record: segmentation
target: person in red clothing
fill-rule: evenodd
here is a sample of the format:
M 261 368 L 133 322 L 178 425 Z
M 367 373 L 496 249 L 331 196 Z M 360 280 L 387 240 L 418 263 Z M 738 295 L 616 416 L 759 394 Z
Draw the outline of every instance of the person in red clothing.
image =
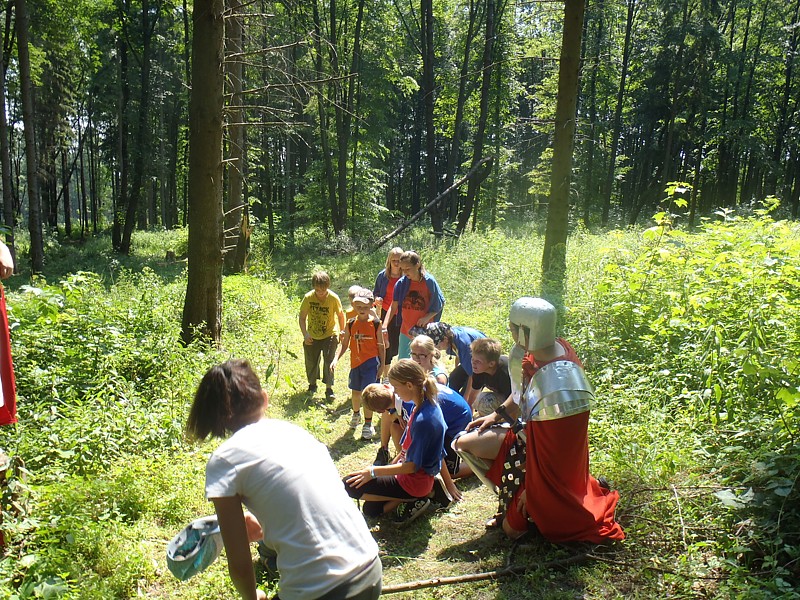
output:
M 8 322 L 4 289 L 0 284 L 0 425 L 12 424 L 17 422 L 16 409 L 16 391 Z M 14 271 L 14 265 L 13 258 L 9 249 L 4 243 L 0 241 L 0 278 L 5 279 L 11 276 Z
M 594 395 L 577 354 L 565 339 L 555 337 L 556 311 L 552 304 L 540 298 L 523 297 L 513 304 L 510 313 L 510 327 L 515 344 L 509 356 L 509 370 L 512 381 L 512 394 L 496 411 L 469 424 L 466 433 L 454 441 L 455 449 L 485 484 L 499 494 L 503 530 L 514 539 L 524 534 L 533 525 L 548 540 L 558 543 L 585 541 L 596 543 L 624 539 L 625 534 L 613 515 L 620 496 L 589 474 L 588 429 L 590 404 Z

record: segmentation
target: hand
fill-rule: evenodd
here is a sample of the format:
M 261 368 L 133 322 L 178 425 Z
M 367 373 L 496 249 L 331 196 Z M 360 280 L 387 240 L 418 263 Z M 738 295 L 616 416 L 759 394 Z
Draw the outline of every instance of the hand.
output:
M 462 498 L 462 493 L 456 485 L 451 481 L 447 488 L 448 491 L 453 499 L 453 502 L 459 502 Z
M 425 328 L 429 321 L 430 320 L 426 317 L 424 316 L 419 318 L 416 324 L 417 326 Z
M 489 428 L 498 422 L 498 415 L 494 412 L 490 414 L 472 421 L 467 425 L 466 430 L 468 432 L 476 428 L 479 434 L 480 433 Z
M 374 305 L 377 306 L 381 306 L 383 302 L 383 298 L 381 297 L 375 297 L 374 300 Z
M 312 345 L 313 341 L 313 338 L 309 335 L 311 334 L 306 333 L 304 337 L 304 344 L 307 345 Z
M 363 469 L 363 470 L 352 473 L 347 476 L 346 483 L 357 489 L 361 487 L 371 480 L 372 478 L 368 469 Z
M 260 589 L 256 589 L 256 599 L 259 600 L 268 600 L 268 597 L 264 591 Z

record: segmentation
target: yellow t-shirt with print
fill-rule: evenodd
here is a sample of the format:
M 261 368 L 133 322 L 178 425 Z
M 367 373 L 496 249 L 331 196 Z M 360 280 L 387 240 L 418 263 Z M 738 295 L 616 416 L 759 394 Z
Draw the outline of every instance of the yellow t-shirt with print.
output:
M 311 337 L 318 340 L 328 338 L 338 332 L 337 321 L 337 315 L 343 313 L 342 305 L 338 295 L 329 290 L 325 300 L 320 300 L 313 289 L 304 296 L 299 312 L 307 312 L 306 330 Z

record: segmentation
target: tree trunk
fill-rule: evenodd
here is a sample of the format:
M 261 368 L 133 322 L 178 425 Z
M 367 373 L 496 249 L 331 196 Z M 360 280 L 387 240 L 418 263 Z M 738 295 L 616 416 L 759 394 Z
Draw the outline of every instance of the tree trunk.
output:
M 453 128 L 453 134 L 451 139 L 444 185 L 445 189 L 449 188 L 455 180 L 455 174 L 458 167 L 461 150 L 461 139 L 464 134 L 463 127 L 464 109 L 468 95 L 469 67 L 470 63 L 472 42 L 475 36 L 476 22 L 480 4 L 475 0 L 470 0 L 469 5 L 468 21 L 464 52 L 459 75 L 458 93 Z M 451 219 L 456 220 L 458 209 L 458 194 L 449 196 L 447 203 L 450 207 L 449 213 Z
M 70 191 L 71 169 L 69 164 L 67 148 L 62 148 L 61 159 L 62 185 L 63 203 L 65 230 L 65 236 L 70 239 L 72 232 L 72 227 L 71 212 L 72 212 Z
M 636 12 L 637 0 L 627 0 L 627 12 L 621 69 L 620 80 L 617 90 L 616 102 L 611 133 L 611 145 L 608 168 L 605 179 L 602 196 L 602 206 L 601 225 L 605 227 L 609 218 L 617 155 L 622 122 L 621 118 L 626 89 L 627 78 L 630 59 L 632 33 Z
M 150 77 L 151 59 L 151 43 L 154 29 L 160 15 L 161 4 L 157 3 L 155 9 L 151 11 L 149 0 L 142 0 L 141 23 L 143 40 L 140 75 L 140 100 L 138 108 L 138 122 L 131 193 L 126 212 L 123 232 L 119 250 L 124 254 L 129 254 L 131 247 L 131 238 L 143 190 L 144 174 L 144 159 L 149 138 Z
M 193 16 L 192 57 L 192 85 L 189 109 L 189 196 L 188 281 L 182 321 L 182 340 L 187 343 L 199 338 L 218 344 L 220 340 L 222 308 L 222 255 L 223 233 L 222 198 L 223 48 L 224 26 L 224 0 L 195 0 Z
M 571 175 L 577 100 L 578 93 L 581 40 L 585 4 L 584 0 L 566 0 L 560 62 L 553 148 L 552 178 L 542 262 L 542 288 L 544 296 L 558 306 L 562 305 L 566 274 L 566 245 L 567 241 Z
M 5 84 L 13 37 L 12 32 L 12 14 L 13 2 L 9 0 L 5 6 L 6 15 L 3 35 L 2 62 L 0 67 L 0 173 L 2 177 L 3 211 L 3 221 L 8 229 L 5 237 L 5 241 L 11 253 L 15 267 L 17 263 L 14 237 L 14 206 L 12 190 L 12 171 L 9 140 L 9 132 L 6 108 L 6 95 Z
M 29 217 L 28 222 L 30 237 L 30 253 L 31 269 L 33 273 L 41 273 L 43 266 L 43 241 L 39 192 L 38 164 L 34 126 L 34 116 L 33 93 L 30 68 L 30 59 L 28 41 L 28 32 L 29 16 L 27 10 L 26 0 L 16 0 L 16 25 L 23 119 L 26 151 L 27 182 L 29 202 Z
M 438 187 L 436 160 L 436 136 L 434 116 L 435 102 L 435 87 L 434 72 L 435 54 L 433 28 L 434 30 L 433 5 L 432 0 L 420 0 L 420 17 L 422 28 L 422 49 L 423 79 L 422 90 L 424 102 L 426 165 L 427 195 L 428 202 L 436 198 Z M 430 213 L 434 234 L 438 237 L 442 236 L 443 225 L 442 210 L 438 207 L 434 207 Z
M 488 118 L 488 109 L 491 86 L 491 79 L 494 60 L 494 46 L 496 38 L 496 23 L 500 20 L 506 0 L 500 0 L 500 4 L 496 4 L 495 0 L 487 0 L 486 9 L 486 19 L 483 58 L 482 63 L 482 75 L 479 118 L 477 131 L 475 136 L 472 160 L 472 169 L 483 159 L 483 149 L 486 126 Z M 465 230 L 470 216 L 476 203 L 476 198 L 482 179 L 475 177 L 470 179 L 464 206 L 460 214 L 455 233 L 460 236 Z
M 119 57 L 119 75 L 120 95 L 117 119 L 118 119 L 118 153 L 117 160 L 119 172 L 119 180 L 115 197 L 113 209 L 112 244 L 115 250 L 122 252 L 123 223 L 128 203 L 128 178 L 129 174 L 128 137 L 128 106 L 130 99 L 130 85 L 128 79 L 128 51 L 126 25 L 124 17 L 121 22 L 122 31 L 118 34 L 117 45 Z M 122 14 L 127 14 L 128 0 L 121 0 L 119 9 Z
M 243 48 L 242 5 L 238 0 L 229 3 L 231 14 L 227 17 L 225 33 L 227 52 L 225 66 L 229 91 L 229 123 L 227 128 L 228 136 L 228 158 L 226 164 L 228 191 L 225 206 L 224 226 L 225 230 L 224 247 L 224 263 L 225 271 L 230 273 L 241 272 L 245 260 L 237 261 L 237 249 L 242 230 L 241 226 L 243 211 L 243 188 L 245 160 L 245 118 L 242 95 L 244 58 L 241 54 Z

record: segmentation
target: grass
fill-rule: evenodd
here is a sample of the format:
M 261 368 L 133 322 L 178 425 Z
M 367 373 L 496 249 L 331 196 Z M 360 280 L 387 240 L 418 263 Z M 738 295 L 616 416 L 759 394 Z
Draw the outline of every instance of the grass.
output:
M 635 230 L 595 234 L 579 229 L 570 237 L 566 309 L 560 328 L 583 357 L 599 398 L 590 423 L 591 472 L 607 476 L 621 492 L 618 516 L 629 538 L 613 547 L 556 546 L 536 537 L 514 545 L 482 524 L 495 511 L 496 499 L 474 481 L 460 482 L 465 498 L 449 510 L 421 519 L 402 531 L 385 521 L 370 524 L 381 548 L 385 586 L 520 566 L 512 577 L 402 592 L 397 598 L 513 598 L 796 597 L 797 563 L 796 453 L 790 451 L 798 413 L 790 399 L 772 411 L 774 386 L 798 349 L 797 318 L 790 310 L 798 298 L 797 227 L 778 227 L 764 219 L 730 224 L 733 231 L 709 231 L 684 239 L 665 231 L 655 242 Z M 344 370 L 337 375 L 335 403 L 326 405 L 307 396 L 296 310 L 315 267 L 327 269 L 341 298 L 354 282 L 371 287 L 388 247 L 372 253 L 364 244 L 341 238 L 330 249 L 311 237 L 291 253 L 268 255 L 260 231 L 255 232 L 248 274 L 225 277 L 222 348 L 180 347 L 177 342 L 186 262 L 165 260 L 166 250 L 184 251 L 184 232 L 135 234 L 133 257 L 113 256 L 105 239 L 59 248 L 44 279 L 10 282 L 21 421 L 18 427 L 0 431 L 0 445 L 26 463 L 29 474 L 15 473 L 4 496 L 4 521 L 11 544 L 0 566 L 0 598 L 54 597 L 73 598 L 216 598 L 233 596 L 223 559 L 189 582 L 178 583 L 165 568 L 164 549 L 169 538 L 187 521 L 212 510 L 203 497 L 203 468 L 215 442 L 193 447 L 182 442 L 181 429 L 196 382 L 209 365 L 232 356 L 251 359 L 271 396 L 270 417 L 291 419 L 325 442 L 342 474 L 371 462 L 378 444 L 360 441 L 348 426 L 350 407 Z M 444 321 L 476 327 L 510 345 L 506 311 L 516 297 L 536 294 L 542 240 L 533 229 L 510 228 L 433 244 L 421 230 L 412 230 L 390 244 L 418 250 L 447 296 Z M 774 300 L 771 318 L 758 321 L 758 335 L 772 340 L 773 366 L 743 368 L 755 358 L 724 362 L 742 344 L 759 344 L 740 331 L 736 315 L 751 311 L 749 296 L 725 291 L 753 285 L 773 276 L 784 297 Z M 698 250 L 732 234 L 730 254 L 759 266 L 765 260 L 744 257 L 747 238 L 769 247 L 772 270 L 706 284 L 701 277 L 706 260 L 720 264 L 717 252 L 703 258 Z M 726 309 L 716 308 L 716 346 L 709 347 L 706 317 L 699 306 L 680 316 L 672 292 L 689 287 L 693 298 L 725 298 Z M 720 376 L 709 383 L 708 368 Z

